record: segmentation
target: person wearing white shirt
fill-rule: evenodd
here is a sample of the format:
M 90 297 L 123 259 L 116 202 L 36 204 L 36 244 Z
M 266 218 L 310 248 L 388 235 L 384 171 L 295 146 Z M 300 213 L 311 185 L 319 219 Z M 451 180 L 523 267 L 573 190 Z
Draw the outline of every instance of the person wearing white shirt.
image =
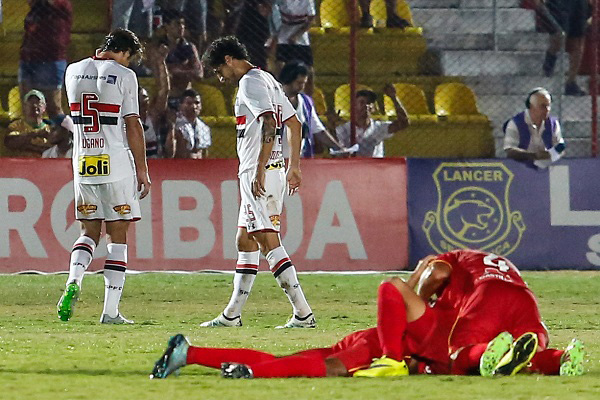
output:
M 194 89 L 187 89 L 183 94 L 179 107 L 180 112 L 177 118 L 175 126 L 175 151 L 174 158 L 192 158 L 199 159 L 208 157 L 208 148 L 212 145 L 211 132 L 210 128 L 199 118 L 202 108 L 201 97 Z

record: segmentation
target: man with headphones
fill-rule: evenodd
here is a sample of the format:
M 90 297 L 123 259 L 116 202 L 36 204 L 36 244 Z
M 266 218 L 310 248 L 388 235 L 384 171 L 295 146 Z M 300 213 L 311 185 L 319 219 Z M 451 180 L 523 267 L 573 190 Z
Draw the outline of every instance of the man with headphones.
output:
M 552 97 L 546 88 L 539 87 L 533 89 L 528 95 L 525 101 L 526 109 L 504 123 L 503 130 L 505 134 L 504 143 L 504 149 L 508 158 L 535 164 L 539 167 L 559 159 L 565 147 L 559 122 L 555 117 L 550 116 Z

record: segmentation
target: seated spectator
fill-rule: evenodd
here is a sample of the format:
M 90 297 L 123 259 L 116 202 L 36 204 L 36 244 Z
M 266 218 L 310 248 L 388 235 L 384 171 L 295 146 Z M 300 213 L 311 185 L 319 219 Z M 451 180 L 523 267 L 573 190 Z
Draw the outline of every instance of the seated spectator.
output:
M 163 16 L 164 34 L 158 39 L 158 43 L 155 48 L 161 45 L 165 45 L 169 50 L 166 60 L 167 67 L 170 78 L 171 85 L 169 97 L 176 98 L 181 97 L 184 91 L 191 88 L 191 83 L 196 80 L 201 79 L 203 75 L 203 69 L 201 64 L 196 46 L 190 42 L 185 37 L 185 19 L 179 11 L 170 9 L 163 12 Z
M 192 158 L 196 159 L 207 158 L 208 154 L 208 149 L 212 144 L 210 128 L 199 118 L 202 107 L 200 95 L 194 89 L 189 89 L 184 92 L 181 98 L 179 109 L 179 113 L 175 127 L 175 139 L 174 158 Z
M 70 116 L 64 115 L 56 119 L 45 121 L 52 127 L 49 136 L 49 143 L 53 145 L 42 153 L 42 158 L 71 158 L 72 156 L 73 137 L 74 125 Z
M 21 47 L 18 79 L 21 99 L 33 89 L 41 90 L 47 99 L 47 111 L 50 118 L 54 118 L 63 113 L 61 105 L 61 93 L 66 65 L 67 51 L 70 41 L 72 18 L 72 7 L 69 0 L 29 0 L 30 8 L 24 22 L 25 31 Z
M 392 99 L 397 116 L 395 121 L 381 121 L 373 120 L 371 116 L 376 107 L 376 103 L 377 97 L 376 93 L 370 90 L 360 90 L 356 92 L 356 142 L 359 146 L 357 153 L 358 156 L 380 158 L 384 157 L 384 146 L 383 141 L 391 137 L 396 133 L 408 127 L 409 123 L 409 118 L 404 108 L 397 97 L 395 88 L 392 84 L 387 84 L 384 89 L 384 94 L 388 96 Z M 353 145 L 352 141 L 350 121 L 336 128 L 336 134 L 339 141 L 343 146 L 348 148 Z M 339 119 L 338 114 L 332 113 L 328 118 L 331 124 L 336 124 Z
M 46 101 L 43 93 L 37 90 L 32 90 L 25 95 L 23 103 L 23 118 L 11 122 L 8 127 L 9 132 L 4 139 L 4 147 L 3 156 L 16 157 L 40 157 L 43 152 L 50 147 L 48 140 L 50 130 L 50 126 L 44 122 L 43 117 L 46 110 Z
M 339 149 L 342 147 L 339 143 L 327 130 L 320 120 L 315 109 L 313 99 L 309 96 L 303 93 L 308 77 L 309 70 L 307 66 L 301 62 L 297 61 L 292 61 L 284 66 L 279 76 L 279 79 L 283 86 L 283 90 L 293 106 L 296 110 L 296 114 L 302 125 L 302 140 L 301 151 L 302 157 L 311 158 L 316 154 L 323 152 L 324 148 L 330 148 Z M 287 141 L 284 137 L 283 148 L 284 155 L 287 159 L 289 150 L 287 146 Z
M 314 86 L 313 57 L 308 31 L 316 15 L 314 1 L 310 0 L 286 1 L 288 0 L 276 0 L 275 2 L 277 13 L 281 18 L 281 22 L 267 43 L 267 46 L 271 46 L 276 45 L 277 75 L 286 62 L 297 60 L 301 61 L 309 67 L 308 81 L 306 87 L 306 93 L 312 95 Z
M 387 16 L 386 25 L 387 28 L 404 28 L 411 26 L 410 22 L 404 19 L 397 14 L 397 0 L 386 0 L 385 3 Z M 360 27 L 365 28 L 369 28 L 373 27 L 373 20 L 372 16 L 370 12 L 370 8 L 371 0 L 359 0 L 360 10 L 361 8 L 362 16 L 360 22 Z
M 565 145 L 559 122 L 555 117 L 550 116 L 552 98 L 550 93 L 544 88 L 539 87 L 532 90 L 528 95 L 525 101 L 526 109 L 505 122 L 503 129 L 505 134 L 504 147 L 507 157 L 518 161 L 522 161 L 542 167 L 547 166 L 551 161 L 555 161 L 562 155 Z
M 270 36 L 269 18 L 272 12 L 272 0 L 246 0 L 243 4 L 240 14 L 239 22 L 236 29 L 236 35 L 242 44 L 246 45 L 249 55 L 249 61 L 256 66 L 266 70 L 267 69 L 268 53 L 265 45 Z

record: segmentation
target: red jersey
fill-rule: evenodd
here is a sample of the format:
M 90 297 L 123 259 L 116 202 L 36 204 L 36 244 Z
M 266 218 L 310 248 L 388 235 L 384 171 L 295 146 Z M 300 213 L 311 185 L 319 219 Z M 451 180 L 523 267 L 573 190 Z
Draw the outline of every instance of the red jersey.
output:
M 52 4 L 46 1 L 38 1 L 34 2 L 24 21 L 24 25 L 25 31 L 21 48 L 21 52 L 20 56 L 22 61 L 33 62 L 38 62 L 66 60 L 67 56 L 67 49 L 70 42 L 70 38 L 72 21 L 72 7 L 69 0 L 55 0 Z

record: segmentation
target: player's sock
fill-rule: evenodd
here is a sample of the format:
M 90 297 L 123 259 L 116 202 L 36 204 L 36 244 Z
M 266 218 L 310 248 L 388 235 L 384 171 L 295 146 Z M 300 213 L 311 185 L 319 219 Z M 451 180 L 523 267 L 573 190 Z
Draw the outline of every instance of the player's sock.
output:
M 293 311 L 295 316 L 302 318 L 313 312 L 307 302 L 297 278 L 296 270 L 283 246 L 280 246 L 267 253 L 266 258 L 269 264 L 270 269 L 277 281 L 279 285 L 284 291 L 293 307 Z
M 246 364 L 249 365 L 263 363 L 277 358 L 269 353 L 248 349 L 224 348 L 209 348 L 190 346 L 187 355 L 187 364 L 197 364 L 212 368 L 220 369 L 222 363 L 226 362 Z
M 478 343 L 480 344 L 470 345 L 465 347 L 460 350 L 452 363 L 451 370 L 451 374 L 456 375 L 467 375 L 476 369 L 478 372 L 480 365 L 480 359 L 486 350 L 488 343 Z
M 93 258 L 93 254 L 96 247 L 94 240 L 87 236 L 80 236 L 74 244 L 71 254 L 70 261 L 69 276 L 66 283 L 67 285 L 75 280 L 78 285 L 81 288 L 82 281 L 86 270 L 89 266 Z
M 398 339 L 403 337 L 407 325 L 406 318 L 406 308 L 403 297 L 399 290 L 391 282 L 384 282 L 379 286 L 378 295 L 378 308 L 377 331 L 383 354 L 390 358 L 399 361 L 404 360 L 404 350 L 403 341 Z
M 559 375 L 561 360 L 564 351 L 556 349 L 546 349 L 535 354 L 531 361 L 531 364 L 528 369 L 530 372 L 542 374 L 547 375 Z
M 255 378 L 299 377 L 326 377 L 326 367 L 324 359 L 318 356 L 312 356 L 292 355 L 286 357 L 276 358 L 272 360 L 256 364 L 249 364 Z
M 127 266 L 127 244 L 116 244 L 112 243 L 107 245 L 108 253 L 104 268 L 105 292 L 105 296 L 103 314 L 106 314 L 110 317 L 116 317 L 119 313 L 118 308 L 125 280 L 125 273 Z
M 240 315 L 247 299 L 249 295 L 258 270 L 260 253 L 258 250 L 253 252 L 238 252 L 238 258 L 233 283 L 233 291 L 230 300 L 223 313 L 227 318 L 234 318 Z
M 436 317 L 435 313 L 431 307 L 427 306 L 423 315 L 416 320 L 407 323 L 406 328 L 406 335 L 411 338 L 416 343 L 421 343 L 423 339 L 421 336 L 421 332 L 428 332 L 432 326 L 436 323 Z

